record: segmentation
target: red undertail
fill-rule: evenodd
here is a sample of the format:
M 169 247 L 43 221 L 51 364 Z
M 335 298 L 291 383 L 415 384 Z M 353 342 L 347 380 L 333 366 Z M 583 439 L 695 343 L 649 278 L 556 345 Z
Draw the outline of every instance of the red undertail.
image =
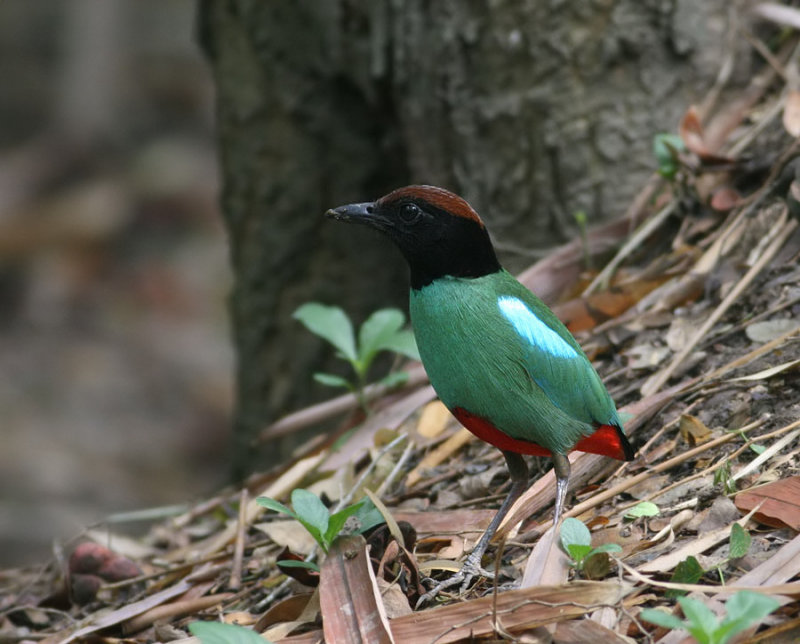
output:
M 461 424 L 480 439 L 502 450 L 523 454 L 549 457 L 553 454 L 549 450 L 533 442 L 516 439 L 509 436 L 498 429 L 490 422 L 460 407 L 450 410 Z M 578 441 L 571 451 L 579 451 L 602 455 L 620 460 L 629 460 L 623 444 L 624 439 L 621 435 L 621 429 L 611 425 L 600 425 L 593 434 Z

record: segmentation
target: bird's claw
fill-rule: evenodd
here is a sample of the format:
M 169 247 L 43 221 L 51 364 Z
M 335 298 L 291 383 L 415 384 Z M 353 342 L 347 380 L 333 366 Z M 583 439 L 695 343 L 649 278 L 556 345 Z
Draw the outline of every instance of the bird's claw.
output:
M 477 577 L 494 578 L 494 573 L 486 570 L 480 566 L 479 562 L 472 561 L 472 557 L 468 557 L 460 571 L 449 578 L 440 582 L 429 591 L 420 597 L 416 605 L 417 608 L 432 600 L 442 592 L 455 586 L 459 586 L 459 592 L 463 593 L 469 588 L 471 581 Z

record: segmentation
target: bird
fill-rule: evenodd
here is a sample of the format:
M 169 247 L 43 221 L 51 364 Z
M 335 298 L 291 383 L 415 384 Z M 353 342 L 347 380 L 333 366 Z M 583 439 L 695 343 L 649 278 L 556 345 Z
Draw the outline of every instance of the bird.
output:
M 602 380 L 574 337 L 554 313 L 536 296 L 500 265 L 484 222 L 466 200 L 443 188 L 427 185 L 412 185 L 397 189 L 372 202 L 354 203 L 327 210 L 325 216 L 337 221 L 367 225 L 389 238 L 399 249 L 410 269 L 409 315 L 422 362 L 435 392 L 456 419 L 478 438 L 500 449 L 507 464 L 512 485 L 495 515 L 458 573 L 426 595 L 430 597 L 459 583 L 464 591 L 476 576 L 491 576 L 481 566 L 481 560 L 500 523 L 528 485 L 529 471 L 524 455 L 551 457 L 556 478 L 554 526 L 559 526 L 567 494 L 570 470 L 567 454 L 575 449 L 621 460 L 633 460 L 634 453 L 615 405 Z

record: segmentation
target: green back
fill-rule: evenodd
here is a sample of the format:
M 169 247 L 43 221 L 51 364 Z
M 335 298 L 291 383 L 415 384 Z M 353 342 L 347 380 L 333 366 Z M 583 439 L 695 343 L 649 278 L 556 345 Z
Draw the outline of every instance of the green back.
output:
M 566 454 L 581 437 L 590 435 L 599 424 L 621 424 L 614 404 L 593 367 L 572 335 L 545 305 L 505 270 L 478 278 L 441 278 L 418 290 L 411 290 L 410 314 L 421 356 L 434 389 L 448 408 L 461 407 L 490 421 L 496 428 L 517 439 L 532 441 L 553 452 Z M 545 325 L 575 352 L 562 345 L 570 357 L 562 357 L 547 351 L 547 345 L 520 333 L 501 311 L 497 301 L 503 296 L 519 299 Z

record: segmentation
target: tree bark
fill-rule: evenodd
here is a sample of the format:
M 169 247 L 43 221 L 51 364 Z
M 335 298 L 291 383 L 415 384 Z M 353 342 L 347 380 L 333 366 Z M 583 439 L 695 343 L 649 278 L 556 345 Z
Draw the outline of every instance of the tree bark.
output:
M 222 201 L 236 282 L 231 298 L 232 327 L 238 354 L 235 468 L 238 475 L 252 467 L 250 443 L 259 429 L 282 413 L 323 394 L 307 376 L 326 351 L 290 318 L 295 307 L 310 299 L 341 305 L 359 322 L 374 307 L 405 304 L 406 283 L 401 260 L 383 239 L 368 232 L 330 224 L 321 215 L 330 206 L 376 198 L 390 189 L 412 182 L 438 184 L 464 195 L 488 222 L 506 265 L 514 270 L 529 262 L 522 250 L 549 246 L 575 235 L 574 212 L 585 210 L 591 223 L 621 212 L 652 171 L 651 139 L 656 132 L 674 130 L 682 112 L 710 87 L 726 54 L 729 4 L 726 0 L 601 0 L 582 2 L 418 0 L 203 0 L 199 6 L 201 41 L 213 68 L 218 90 L 218 119 L 223 185 Z

